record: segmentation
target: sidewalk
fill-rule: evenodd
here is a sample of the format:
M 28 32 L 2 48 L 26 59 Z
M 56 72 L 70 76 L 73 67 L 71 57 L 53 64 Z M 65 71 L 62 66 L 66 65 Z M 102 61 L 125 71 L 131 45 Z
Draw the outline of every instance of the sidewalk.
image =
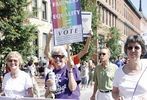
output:
M 46 79 L 42 78 L 37 77 L 36 81 L 37 81 L 40 91 L 40 96 L 43 97 L 44 97 L 45 91 L 45 80 Z
M 80 96 L 80 100 L 90 100 L 91 95 L 92 97 L 93 90 L 93 86 L 88 86 L 88 87 L 80 90 L 81 95 Z

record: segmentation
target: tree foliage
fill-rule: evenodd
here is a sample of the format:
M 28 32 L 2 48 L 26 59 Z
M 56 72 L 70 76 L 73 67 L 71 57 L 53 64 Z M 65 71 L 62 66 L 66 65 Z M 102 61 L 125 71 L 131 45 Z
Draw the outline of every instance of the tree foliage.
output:
M 119 31 L 116 27 L 111 27 L 110 29 L 110 33 L 107 34 L 107 38 L 106 43 L 107 45 L 110 49 L 111 54 L 111 58 L 114 59 L 120 55 L 121 53 L 121 44 L 120 43 L 121 35 Z
M 82 56 L 82 60 L 86 60 L 91 59 L 91 57 L 94 53 L 95 49 L 96 51 L 96 47 L 93 43 L 97 38 L 97 31 L 98 17 L 96 4 L 96 0 L 81 0 L 81 3 L 82 11 L 87 11 L 92 12 L 92 30 L 94 34 L 94 35 L 90 44 L 89 50 L 87 54 L 83 57 Z M 77 43 L 73 43 L 72 46 L 73 49 L 72 50 L 74 54 L 76 54 L 80 52 L 83 48 L 85 43 L 86 38 L 84 38 L 84 42 Z
M 20 52 L 23 56 L 25 59 L 28 56 L 33 54 L 36 48 L 33 44 L 32 46 L 33 41 L 36 39 L 36 34 L 37 30 L 36 26 L 32 25 L 28 23 L 29 14 L 26 8 L 29 3 L 27 1 L 29 0 L 1 0 L 0 3 L 0 29 L 1 33 L 5 33 L 3 35 L 3 40 L 1 37 L 0 44 L 1 44 L 0 51 L 0 55 L 5 55 L 9 52 L 12 51 L 16 51 Z

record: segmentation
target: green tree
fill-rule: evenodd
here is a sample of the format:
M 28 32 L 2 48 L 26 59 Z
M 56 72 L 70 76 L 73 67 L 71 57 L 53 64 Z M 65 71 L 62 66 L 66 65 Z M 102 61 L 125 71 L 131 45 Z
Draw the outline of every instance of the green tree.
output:
M 35 34 L 37 31 L 37 29 L 35 25 L 33 25 L 29 24 L 28 19 L 30 14 L 28 13 L 27 9 L 26 9 L 29 3 L 27 1 L 29 0 L 0 0 L 0 30 L 3 34 L 4 32 L 3 36 L 4 38 L 0 40 L 0 55 L 5 55 L 9 52 L 14 50 L 20 52 L 23 56 L 25 58 L 30 55 L 33 55 L 36 48 L 37 47 L 33 45 L 33 42 L 36 38 L 37 34 Z
M 116 27 L 112 27 L 111 26 L 110 31 L 107 35 L 106 45 L 107 43 L 107 45 L 110 49 L 111 54 L 111 58 L 114 59 L 120 55 L 121 53 L 121 47 L 120 43 L 121 35 L 119 31 Z
M 98 18 L 97 9 L 96 4 L 96 0 L 81 0 L 81 3 L 82 11 L 88 11 L 92 12 L 92 30 L 94 34 L 94 35 L 90 44 L 89 51 L 83 58 L 82 56 L 82 60 L 86 60 L 91 59 L 91 57 L 94 53 L 96 50 L 96 46 L 92 43 L 94 43 L 95 40 L 96 42 L 97 36 L 97 32 Z M 76 54 L 82 50 L 85 43 L 85 39 L 84 37 L 84 42 L 77 43 L 73 43 L 72 46 L 73 49 L 72 50 L 74 54 Z

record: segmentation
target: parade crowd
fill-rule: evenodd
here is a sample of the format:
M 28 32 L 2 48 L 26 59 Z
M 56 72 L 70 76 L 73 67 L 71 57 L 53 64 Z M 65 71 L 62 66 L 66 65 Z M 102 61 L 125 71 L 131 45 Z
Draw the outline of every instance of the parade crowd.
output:
M 147 88 L 146 84 L 147 82 L 145 78 L 147 74 L 147 67 L 145 63 L 141 61 L 141 57 L 146 53 L 145 43 L 141 36 L 137 35 L 132 35 L 128 37 L 124 46 L 124 51 L 126 55 L 124 56 L 121 55 L 116 58 L 118 59 L 111 61 L 110 59 L 111 55 L 110 51 L 108 47 L 101 48 L 98 53 L 99 62 L 96 65 L 93 60 L 81 61 L 81 58 L 88 52 L 90 40 L 91 40 L 92 32 L 90 32 L 90 37 L 87 37 L 87 39 L 83 49 L 78 53 L 73 55 L 71 52 L 71 45 L 57 46 L 50 48 L 50 41 L 53 35 L 49 33 L 44 52 L 45 56 L 44 58 L 34 58 L 32 57 L 28 58 L 28 61 L 24 66 L 22 57 L 20 53 L 16 51 L 12 51 L 6 56 L 4 69 L 1 87 L 1 96 L 9 97 L 14 98 L 32 97 L 39 98 L 40 96 L 40 92 L 36 78 L 43 78 L 45 82 L 44 81 L 44 85 L 45 91 L 44 98 L 61 99 L 69 99 L 80 100 L 80 91 L 88 87 L 92 87 L 93 91 L 92 96 L 86 100 L 147 100 Z

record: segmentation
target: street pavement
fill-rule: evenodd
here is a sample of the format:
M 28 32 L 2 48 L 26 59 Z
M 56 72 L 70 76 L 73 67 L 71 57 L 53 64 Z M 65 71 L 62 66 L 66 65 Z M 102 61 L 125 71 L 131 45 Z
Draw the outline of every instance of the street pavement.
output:
M 82 88 L 80 92 L 81 92 L 80 100 L 90 100 L 91 94 L 92 96 L 93 89 L 94 88 L 90 86 L 88 87 L 87 87 L 83 89 Z M 44 79 L 42 78 L 37 78 L 37 82 L 39 86 L 40 92 L 41 97 L 44 97 L 45 90 L 44 87 Z
M 92 96 L 93 88 L 94 87 L 90 87 L 89 85 L 89 87 L 81 90 L 81 93 L 80 100 L 90 100 L 91 94 Z

